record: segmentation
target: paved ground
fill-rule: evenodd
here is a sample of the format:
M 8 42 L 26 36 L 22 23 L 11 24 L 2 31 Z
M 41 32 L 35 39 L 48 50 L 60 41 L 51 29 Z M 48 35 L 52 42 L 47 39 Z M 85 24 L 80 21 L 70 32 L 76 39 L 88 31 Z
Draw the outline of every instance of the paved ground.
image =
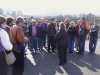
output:
M 93 56 L 88 54 L 88 40 L 86 43 L 86 52 L 84 56 L 79 56 L 75 54 L 68 55 L 68 63 L 64 66 L 62 67 L 58 65 L 58 59 L 57 54 L 49 54 L 46 52 L 45 51 L 40 54 L 35 54 L 35 55 L 30 53 L 30 51 L 27 51 L 27 55 L 28 54 L 26 57 L 25 62 L 25 70 L 24 75 L 100 75 L 100 49 L 99 51 L 100 47 L 100 40 L 99 40 L 96 51 L 96 54 L 94 55 Z

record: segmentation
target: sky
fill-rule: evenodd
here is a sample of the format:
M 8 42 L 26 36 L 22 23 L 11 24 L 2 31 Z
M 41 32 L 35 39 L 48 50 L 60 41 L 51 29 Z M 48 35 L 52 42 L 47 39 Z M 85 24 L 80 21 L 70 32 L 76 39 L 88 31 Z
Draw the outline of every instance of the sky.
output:
M 0 0 L 0 8 L 2 8 L 8 10 L 12 9 L 13 10 L 19 10 L 23 11 L 24 14 L 33 15 L 43 15 L 41 16 L 50 15 L 56 15 L 63 14 L 63 15 L 67 14 L 76 15 L 84 13 L 86 14 L 88 13 L 92 13 L 96 15 L 100 15 L 100 0 Z

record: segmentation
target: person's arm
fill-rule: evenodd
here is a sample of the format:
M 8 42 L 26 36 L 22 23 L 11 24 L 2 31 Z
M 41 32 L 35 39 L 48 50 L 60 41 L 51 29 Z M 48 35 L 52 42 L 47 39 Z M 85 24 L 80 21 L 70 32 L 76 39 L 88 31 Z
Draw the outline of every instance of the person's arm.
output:
M 0 37 L 2 46 L 8 51 L 11 51 L 13 47 L 13 45 L 11 44 L 9 36 L 7 32 L 3 30 L 1 30 L 0 33 Z
M 32 36 L 32 25 L 30 25 L 28 29 L 29 29 L 29 34 L 28 32 L 29 36 Z

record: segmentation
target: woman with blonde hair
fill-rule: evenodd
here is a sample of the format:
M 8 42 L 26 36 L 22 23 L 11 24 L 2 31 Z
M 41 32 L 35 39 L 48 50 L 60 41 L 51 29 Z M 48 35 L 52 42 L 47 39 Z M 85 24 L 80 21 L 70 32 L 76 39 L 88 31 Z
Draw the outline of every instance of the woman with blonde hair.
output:
M 75 41 L 76 31 L 75 29 L 76 25 L 74 21 L 71 21 L 69 26 L 68 35 L 68 45 L 69 53 L 73 53 L 74 51 L 74 45 Z

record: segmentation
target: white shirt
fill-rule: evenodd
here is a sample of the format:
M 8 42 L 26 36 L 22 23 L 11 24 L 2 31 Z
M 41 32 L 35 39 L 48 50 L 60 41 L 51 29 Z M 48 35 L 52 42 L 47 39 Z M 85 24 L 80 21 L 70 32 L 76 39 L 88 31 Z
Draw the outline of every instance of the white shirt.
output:
M 10 41 L 9 35 L 8 34 L 5 30 L 0 28 L 0 38 L 2 46 L 8 51 L 12 50 L 13 46 Z

